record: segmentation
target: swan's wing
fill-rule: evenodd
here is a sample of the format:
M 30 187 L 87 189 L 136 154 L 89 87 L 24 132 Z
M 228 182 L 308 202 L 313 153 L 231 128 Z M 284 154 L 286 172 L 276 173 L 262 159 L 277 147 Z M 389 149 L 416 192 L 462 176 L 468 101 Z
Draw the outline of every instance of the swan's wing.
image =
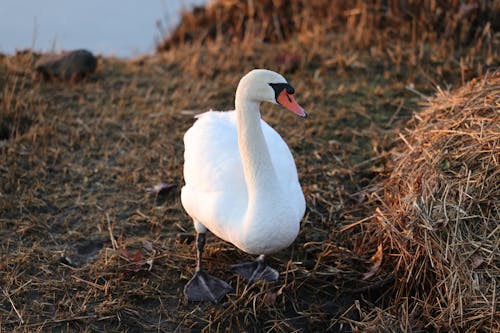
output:
M 306 207 L 304 195 L 301 188 L 294 159 L 288 146 L 279 134 L 271 127 L 262 120 L 262 126 L 265 138 L 268 145 L 273 165 L 283 190 L 287 193 L 291 209 L 294 213 L 295 217 L 292 220 L 300 221 L 304 215 Z
M 234 185 L 230 187 L 239 189 L 246 188 L 244 181 L 242 165 L 237 139 L 236 119 L 234 111 L 225 112 L 209 111 L 199 116 L 194 125 L 185 133 L 184 138 L 185 149 L 184 158 L 184 178 L 186 183 L 199 191 L 206 192 L 214 192 L 227 190 L 229 184 Z
M 181 200 L 186 211 L 194 220 L 208 228 L 215 234 L 226 241 L 230 241 L 229 233 L 233 223 L 239 222 L 246 206 L 248 199 L 238 144 L 235 112 L 223 112 L 209 111 L 199 116 L 197 121 L 186 133 L 184 137 L 185 148 L 184 159 L 184 173 L 185 185 L 182 189 Z

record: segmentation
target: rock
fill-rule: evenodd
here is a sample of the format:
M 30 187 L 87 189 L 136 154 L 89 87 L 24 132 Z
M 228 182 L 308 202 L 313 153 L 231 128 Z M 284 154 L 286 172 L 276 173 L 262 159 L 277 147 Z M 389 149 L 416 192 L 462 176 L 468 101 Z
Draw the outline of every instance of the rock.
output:
M 35 64 L 35 69 L 46 79 L 56 78 L 64 80 L 76 80 L 86 76 L 96 70 L 97 64 L 97 58 L 89 51 L 81 49 L 72 51 L 64 52 L 60 54 L 53 54 L 43 55 Z

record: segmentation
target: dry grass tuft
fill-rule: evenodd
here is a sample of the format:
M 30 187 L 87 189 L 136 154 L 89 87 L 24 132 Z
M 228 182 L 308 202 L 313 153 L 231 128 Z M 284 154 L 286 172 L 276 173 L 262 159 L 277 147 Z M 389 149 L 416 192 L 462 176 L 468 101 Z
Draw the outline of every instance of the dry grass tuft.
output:
M 381 205 L 374 219 L 368 223 L 368 230 L 375 233 L 374 239 L 386 245 L 385 253 L 390 253 L 386 268 L 394 271 L 395 277 L 393 307 L 404 322 L 413 323 L 423 329 L 441 329 L 472 332 L 500 330 L 497 293 L 500 276 L 500 108 L 500 72 L 475 80 L 453 92 L 439 91 L 437 96 L 429 100 L 425 109 L 413 116 L 411 128 L 400 134 L 401 142 L 393 151 L 394 165 L 388 179 L 384 181 L 379 192 Z

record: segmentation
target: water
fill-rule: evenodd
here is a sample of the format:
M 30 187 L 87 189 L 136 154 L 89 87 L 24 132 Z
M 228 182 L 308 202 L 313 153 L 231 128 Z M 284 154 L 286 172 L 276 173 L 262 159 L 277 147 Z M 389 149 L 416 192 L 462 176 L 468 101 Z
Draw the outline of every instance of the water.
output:
M 55 51 L 85 48 L 97 54 L 110 55 L 121 57 L 128 57 L 153 52 L 157 41 L 161 40 L 161 30 L 158 26 L 159 22 L 163 28 L 172 29 L 179 22 L 181 9 L 193 7 L 193 5 L 206 3 L 208 0 L 151 0 L 145 1 L 133 0 L 0 0 L 0 52 L 11 54 L 18 50 L 32 48 L 38 51 Z

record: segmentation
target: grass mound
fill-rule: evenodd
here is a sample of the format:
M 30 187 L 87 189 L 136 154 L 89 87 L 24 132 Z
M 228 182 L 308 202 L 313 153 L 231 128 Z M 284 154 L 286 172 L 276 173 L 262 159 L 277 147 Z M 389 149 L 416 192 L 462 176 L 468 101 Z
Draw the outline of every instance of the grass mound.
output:
M 423 329 L 435 328 L 474 332 L 481 328 L 485 330 L 498 331 L 500 327 L 497 304 L 498 283 L 500 279 L 499 228 L 500 214 L 500 72 L 472 82 L 452 93 L 440 91 L 436 97 L 429 100 L 426 108 L 412 119 L 414 125 L 400 136 L 402 143 L 393 150 L 394 162 L 392 173 L 384 182 L 381 197 L 382 206 L 374 220 L 368 226 L 387 247 L 387 252 L 391 253 L 391 268 L 395 267 L 395 297 L 393 303 L 398 305 L 399 315 L 409 322 L 419 321 Z
M 199 41 L 220 40 L 237 42 L 255 39 L 266 42 L 276 42 L 285 40 L 301 32 L 341 32 L 350 34 L 349 44 L 353 47 L 366 47 L 375 40 L 380 41 L 402 38 L 430 42 L 445 40 L 450 43 L 450 52 L 463 45 L 478 40 L 481 36 L 499 28 L 500 1 L 470 1 L 466 3 L 459 1 L 437 1 L 432 0 L 418 1 L 413 0 L 357 1 L 302 0 L 294 2 L 265 0 L 213 0 L 206 6 L 196 7 L 192 12 L 184 12 L 180 23 L 158 47 L 159 51 L 167 50 L 187 41 Z

